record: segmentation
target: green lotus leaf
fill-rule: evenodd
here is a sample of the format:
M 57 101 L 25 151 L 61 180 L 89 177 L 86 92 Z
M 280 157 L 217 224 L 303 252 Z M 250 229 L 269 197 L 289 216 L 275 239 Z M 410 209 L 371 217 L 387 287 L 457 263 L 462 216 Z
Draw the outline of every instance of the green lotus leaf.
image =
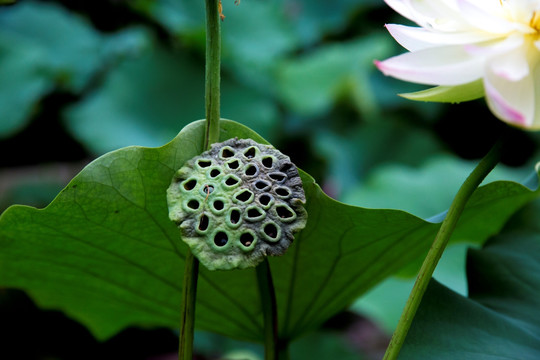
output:
M 84 168 L 44 210 L 19 205 L 10 207 L 0 216 L 0 286 L 24 289 L 41 307 L 61 310 L 86 325 L 97 338 L 106 339 L 127 326 L 158 327 L 178 327 L 185 254 L 188 248 L 180 238 L 180 232 L 168 216 L 166 193 L 174 173 L 190 159 L 202 152 L 204 121 L 188 124 L 172 142 L 158 148 L 130 147 L 111 152 L 99 158 Z M 308 174 L 300 171 L 306 195 L 307 224 L 283 256 L 269 258 L 275 284 L 279 317 L 279 333 L 282 338 L 292 340 L 317 327 L 382 280 L 425 255 L 439 226 L 399 210 L 367 209 L 343 204 L 328 197 Z M 245 340 L 260 341 L 263 337 L 263 319 L 254 270 L 210 271 L 201 268 L 197 300 L 196 327 Z M 538 196 L 538 192 L 513 182 L 495 182 L 480 188 L 472 198 L 458 226 L 456 237 L 484 239 L 499 230 L 511 214 Z M 221 124 L 221 142 L 234 137 L 252 139 L 263 144 L 265 140 L 241 124 L 224 120 Z
M 532 360 L 540 358 L 540 273 L 540 227 L 538 221 L 540 214 L 540 203 L 536 201 L 534 206 L 528 206 L 526 211 L 520 213 L 501 234 L 489 240 L 483 248 L 470 250 L 467 259 L 468 296 L 457 294 L 435 281 L 431 282 L 420 306 L 399 359 L 454 359 L 473 360 L 506 359 Z

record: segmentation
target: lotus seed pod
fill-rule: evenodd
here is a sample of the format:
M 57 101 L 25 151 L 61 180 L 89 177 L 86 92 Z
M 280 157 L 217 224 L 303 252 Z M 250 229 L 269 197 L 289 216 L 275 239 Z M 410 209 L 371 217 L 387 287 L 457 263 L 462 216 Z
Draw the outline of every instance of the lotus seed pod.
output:
M 304 208 L 305 198 L 302 182 L 297 169 L 287 156 L 270 146 L 259 144 L 250 139 L 234 139 L 212 145 L 211 149 L 190 160 L 177 171 L 167 192 L 170 219 L 175 222 L 181 231 L 183 241 L 187 243 L 194 255 L 210 270 L 244 268 L 256 266 L 267 255 L 282 255 L 293 241 L 295 233 L 304 228 L 307 220 L 307 213 Z

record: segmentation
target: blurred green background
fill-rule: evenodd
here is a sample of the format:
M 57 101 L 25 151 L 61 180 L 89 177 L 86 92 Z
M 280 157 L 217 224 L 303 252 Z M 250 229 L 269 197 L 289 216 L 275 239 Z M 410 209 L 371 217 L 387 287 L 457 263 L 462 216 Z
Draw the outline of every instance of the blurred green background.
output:
M 293 159 L 296 164 L 314 176 L 327 194 L 346 203 L 366 207 L 401 209 L 427 219 L 444 211 L 466 175 L 503 132 L 510 140 L 503 163 L 489 179 L 525 181 L 540 158 L 540 135 L 507 128 L 490 114 L 482 100 L 457 105 L 417 103 L 400 98 L 397 93 L 419 90 L 423 87 L 386 78 L 373 67 L 374 59 L 383 59 L 403 52 L 382 26 L 389 22 L 406 23 L 381 0 L 243 0 L 237 7 L 232 0 L 223 0 L 222 116 L 251 127 Z M 200 0 L 175 0 L 23 1 L 0 9 L 0 212 L 15 202 L 44 208 L 81 167 L 106 152 L 129 145 L 159 146 L 171 140 L 187 123 L 204 117 L 204 2 Z M 166 329 L 128 329 L 105 343 L 97 343 L 84 328 L 59 313 L 38 310 L 22 292 L 0 288 L 0 359 L 16 352 L 16 359 L 88 359 L 92 358 L 175 359 L 176 333 Z M 379 359 L 412 283 L 394 277 L 381 285 L 326 325 L 320 333 L 313 334 L 293 345 L 293 359 L 323 358 Z M 198 359 L 261 359 L 260 346 L 238 343 L 212 334 L 197 333 Z M 466 243 L 449 250 L 437 275 L 439 281 L 464 294 L 465 290 L 463 267 Z M 20 340 L 32 343 L 33 347 L 18 347 Z

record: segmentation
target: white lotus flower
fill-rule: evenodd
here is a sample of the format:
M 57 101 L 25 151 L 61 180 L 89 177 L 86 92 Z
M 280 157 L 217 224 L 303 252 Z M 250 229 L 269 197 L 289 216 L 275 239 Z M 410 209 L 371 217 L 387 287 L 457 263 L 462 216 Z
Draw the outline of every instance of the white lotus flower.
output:
M 461 101 L 479 97 L 484 93 L 491 111 L 501 120 L 516 126 L 528 129 L 540 129 L 540 0 L 384 0 L 387 4 L 400 14 L 421 26 L 414 27 L 392 24 L 386 26 L 393 37 L 410 52 L 376 63 L 377 67 L 385 74 L 411 82 L 441 86 L 410 97 L 422 100 L 442 100 Z M 477 91 L 474 96 L 469 92 L 476 87 Z M 465 95 L 460 92 L 466 90 Z

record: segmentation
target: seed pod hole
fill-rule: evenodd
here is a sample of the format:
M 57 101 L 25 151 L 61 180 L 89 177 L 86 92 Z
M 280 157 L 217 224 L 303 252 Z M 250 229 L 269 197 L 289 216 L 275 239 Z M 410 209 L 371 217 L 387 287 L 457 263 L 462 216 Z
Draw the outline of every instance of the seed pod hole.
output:
M 254 147 L 250 147 L 244 152 L 244 156 L 249 159 L 254 158 L 256 154 L 256 148 Z
M 227 167 L 232 170 L 238 169 L 240 165 L 240 164 L 238 160 L 234 160 L 232 161 L 231 161 L 227 163 Z
M 222 247 L 226 245 L 228 241 L 228 237 L 226 233 L 222 231 L 218 232 L 217 232 L 214 237 L 214 244 L 217 246 Z
M 281 182 L 285 180 L 288 177 L 283 173 L 272 173 L 268 176 L 273 180 L 277 182 Z
M 221 157 L 224 158 L 229 158 L 234 156 L 234 151 L 230 148 L 226 147 L 228 148 L 223 148 L 221 152 Z
M 269 223 L 264 226 L 264 233 L 269 236 L 269 237 L 274 239 L 277 238 L 278 234 L 278 230 L 275 224 Z
M 199 167 L 204 168 L 209 167 L 211 165 L 211 161 L 210 160 L 206 160 L 202 159 L 200 160 L 198 160 L 197 165 L 198 163 Z
M 198 201 L 194 199 L 193 199 L 189 201 L 187 205 L 190 208 L 195 210 L 199 208 L 199 204 L 200 205 Z
M 200 231 L 204 231 L 208 229 L 209 223 L 209 217 L 206 215 L 204 214 L 200 217 L 199 222 L 198 228 Z
M 290 196 L 290 190 L 284 187 L 279 187 L 275 189 L 275 193 L 279 196 L 283 198 Z
M 213 208 L 218 211 L 220 211 L 224 209 L 224 205 L 223 201 L 219 200 L 215 200 L 213 204 Z
M 222 172 L 218 169 L 212 169 L 209 174 L 211 178 L 214 178 L 220 175 L 221 173 Z
M 270 186 L 270 184 L 262 180 L 260 180 L 255 183 L 255 187 L 260 190 L 265 190 L 269 188 Z
M 225 184 L 228 186 L 232 186 L 236 185 L 239 181 L 239 180 L 231 176 L 230 175 L 227 179 L 226 177 Z
M 237 224 L 240 220 L 241 214 L 240 210 L 236 209 L 232 209 L 230 213 L 230 220 L 231 224 Z
M 256 208 L 250 208 L 247 212 L 248 219 L 249 218 L 257 218 L 264 214 L 260 209 Z
M 249 247 L 253 242 L 254 241 L 254 237 L 252 234 L 248 233 L 243 233 L 240 237 L 240 241 L 245 247 Z
M 205 186 L 204 184 L 203 190 L 204 194 L 208 195 L 212 193 L 214 190 L 214 186 L 212 185 L 206 184 Z
M 247 221 L 252 222 L 256 222 L 261 220 L 265 218 L 266 216 L 266 212 L 259 207 L 257 206 L 248 206 L 244 213 L 244 219 Z
M 197 184 L 197 181 L 194 179 L 190 179 L 192 180 L 189 180 L 183 184 L 184 189 L 188 191 L 193 190 Z
M 266 157 L 262 159 L 262 164 L 267 168 L 272 168 L 273 165 L 273 161 L 272 157 Z
M 259 202 L 264 206 L 265 206 L 269 205 L 272 199 L 270 195 L 266 194 L 264 194 L 259 197 Z
M 280 171 L 285 173 L 294 166 L 292 163 L 286 163 L 282 164 L 282 165 L 280 169 Z
M 245 190 L 235 196 L 236 199 L 241 202 L 248 202 L 251 198 L 253 195 L 249 190 Z
M 282 205 L 278 205 L 277 207 L 276 205 L 276 212 L 279 217 L 283 219 L 288 219 L 293 218 L 295 214 L 287 207 Z
M 248 165 L 245 169 L 245 175 L 249 176 L 253 176 L 257 174 L 258 170 L 256 166 L 254 165 Z

